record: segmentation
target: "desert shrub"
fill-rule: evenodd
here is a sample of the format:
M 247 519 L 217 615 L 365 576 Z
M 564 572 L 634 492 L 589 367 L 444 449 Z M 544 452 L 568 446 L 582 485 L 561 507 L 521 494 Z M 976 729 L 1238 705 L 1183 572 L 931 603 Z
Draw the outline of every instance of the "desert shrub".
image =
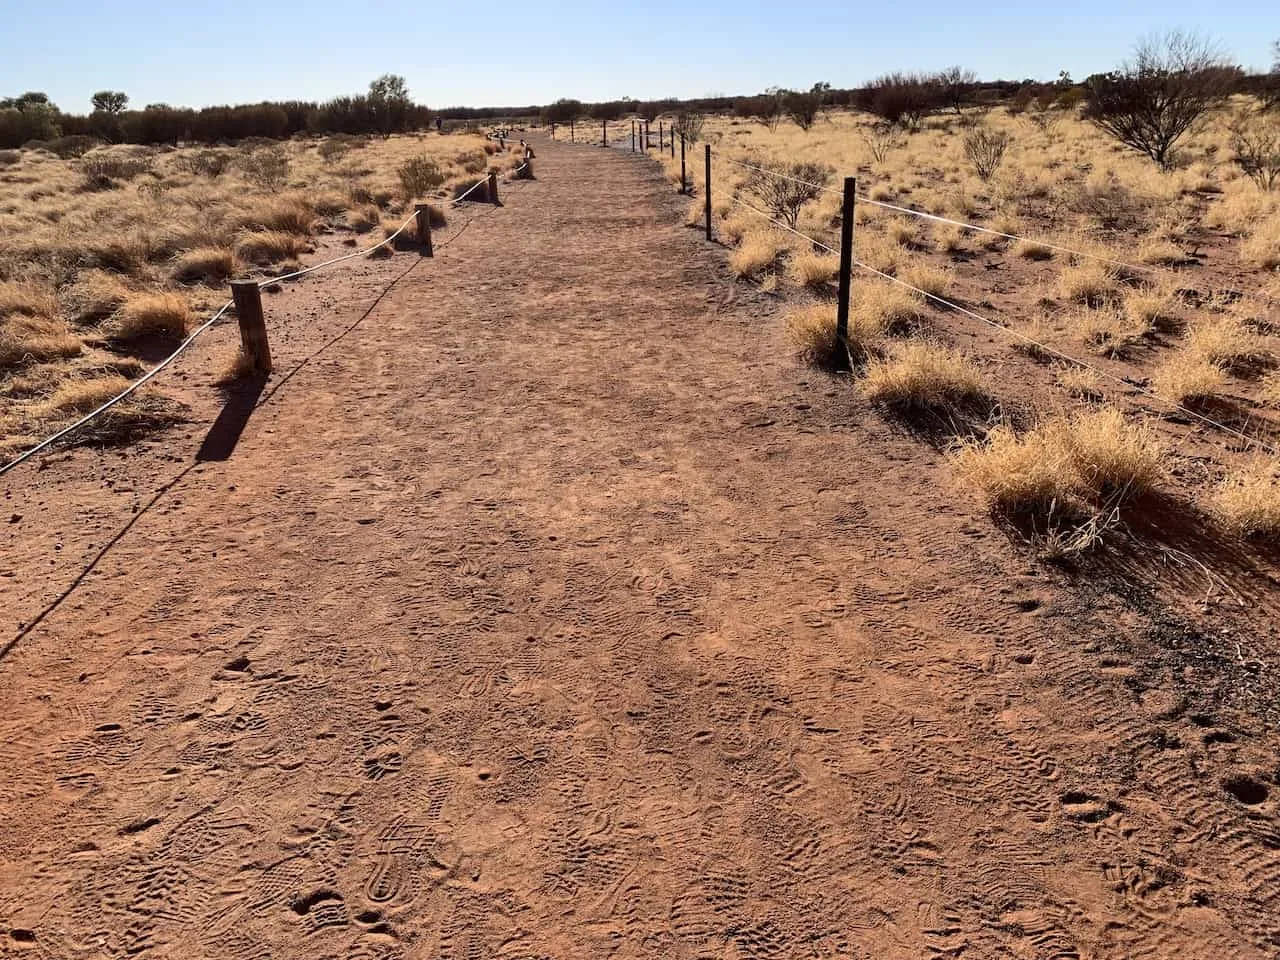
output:
M 266 189 L 277 189 L 287 182 L 290 164 L 287 154 L 279 148 L 254 149 L 238 158 L 237 164 L 246 178 L 257 185 Z
M 7 149 L 5 150 L 0 150 L 0 169 L 15 165 L 20 162 L 21 154 L 20 150 Z
M 1226 386 L 1226 377 L 1222 366 L 1204 357 L 1181 352 L 1172 356 L 1157 368 L 1152 377 L 1152 386 L 1157 394 L 1180 404 L 1201 403 L 1213 397 Z
M 817 119 L 823 102 L 822 92 L 820 87 L 815 86 L 813 90 L 806 92 L 789 92 L 783 96 L 783 108 L 791 119 L 804 131 L 810 130 Z
M 954 457 L 953 464 L 960 480 L 978 489 L 991 509 L 1012 514 L 1028 513 L 1045 514 L 1066 508 L 1079 489 L 1078 479 L 1071 468 L 1068 450 L 1045 430 L 1033 430 L 1019 437 L 1010 426 L 1000 425 L 990 431 L 984 440 L 972 440 L 961 444 Z
M 1266 114 L 1238 116 L 1231 126 L 1231 144 L 1235 162 L 1246 175 L 1250 177 L 1261 190 L 1270 191 L 1280 187 L 1280 119 Z
M 836 255 L 806 251 L 792 257 L 789 265 L 792 278 L 799 284 L 812 289 L 823 289 L 836 279 L 839 266 L 839 259 Z
M 735 248 L 729 259 L 729 266 L 734 275 L 740 278 L 755 276 L 773 266 L 786 248 L 786 245 L 771 228 L 765 227 L 748 232 L 743 236 L 739 246 Z
M 1074 468 L 1087 488 L 1099 497 L 1118 498 L 1141 495 L 1154 489 L 1163 477 L 1160 446 L 1152 429 L 1144 423 L 1128 421 L 1119 409 L 1108 407 L 1074 415 L 1060 431 L 1061 440 L 1069 454 Z
M 859 132 L 862 139 L 866 143 L 873 160 L 878 164 L 883 164 L 892 151 L 902 146 L 905 142 L 897 125 L 882 120 L 861 127 Z
M 919 125 L 924 116 L 943 105 L 942 94 L 932 77 L 921 74 L 896 72 L 879 76 L 864 90 L 858 92 L 857 105 L 890 124 L 899 124 L 913 128 Z
M 674 120 L 672 126 L 673 134 L 683 137 L 686 142 L 690 144 L 696 143 L 702 138 L 705 121 L 704 115 L 698 111 L 690 110 L 682 110 Z
M 820 196 L 832 177 L 831 169 L 821 164 L 806 162 L 765 162 L 760 164 L 761 169 L 752 171 L 746 188 L 762 201 L 769 212 L 794 228 L 803 205 Z
M 102 143 L 96 138 L 84 135 L 73 135 L 51 139 L 43 147 L 63 159 L 81 158 L 92 149 Z
M 230 169 L 235 160 L 235 156 L 228 151 L 208 149 L 186 154 L 177 158 L 175 162 L 179 168 L 194 175 L 204 176 L 214 180 Z
M 151 172 L 151 163 L 148 159 L 126 158 L 104 153 L 99 153 L 84 157 L 80 162 L 80 168 L 87 180 L 97 181 L 102 180 L 131 180 L 139 175 Z
M 1147 156 L 1165 170 L 1172 169 L 1174 145 L 1204 116 L 1225 101 L 1238 85 L 1239 71 L 1211 43 L 1192 34 L 1174 31 L 1161 37 L 1145 40 L 1136 47 L 1133 59 L 1117 70 L 1090 78 L 1084 116 L 1119 142 Z
M 353 150 L 363 147 L 368 143 L 364 138 L 348 134 L 339 133 L 329 137 L 322 141 L 317 148 L 318 155 L 327 163 L 335 163 L 343 158 Z
M 1006 151 L 1011 142 L 1011 137 L 1007 132 L 986 127 L 975 127 L 965 134 L 963 142 L 964 153 L 979 178 L 985 182 L 991 179 L 1002 163 Z
M 397 174 L 404 197 L 410 199 L 427 196 L 443 184 L 445 178 L 437 163 L 433 158 L 423 155 L 406 160 L 397 169 Z

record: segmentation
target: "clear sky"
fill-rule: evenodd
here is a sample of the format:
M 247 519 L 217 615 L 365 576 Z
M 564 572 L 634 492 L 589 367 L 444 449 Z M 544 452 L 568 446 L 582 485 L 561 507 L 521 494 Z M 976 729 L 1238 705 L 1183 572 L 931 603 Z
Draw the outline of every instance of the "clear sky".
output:
M 541 104 L 565 95 L 585 100 L 754 93 L 772 85 L 806 88 L 819 80 L 851 87 L 891 69 L 930 69 L 960 63 L 987 79 L 1055 78 L 1062 68 L 1078 78 L 1118 64 L 1143 34 L 1180 26 L 1215 37 L 1243 66 L 1261 68 L 1270 64 L 1269 43 L 1280 36 L 1280 0 L 1173 0 L 1139 3 L 1126 0 L 998 0 L 987 2 L 811 0 L 801 3 L 655 0 L 645 6 L 583 0 L 432 3 L 428 0 L 311 0 L 307 2 L 228 0 L 0 0 L 0 97 L 42 89 L 64 110 L 84 112 L 92 91 L 123 89 L 137 107 L 156 101 L 188 106 L 286 99 L 317 99 L 364 90 L 372 78 L 388 71 L 406 76 L 413 98 L 429 106 Z

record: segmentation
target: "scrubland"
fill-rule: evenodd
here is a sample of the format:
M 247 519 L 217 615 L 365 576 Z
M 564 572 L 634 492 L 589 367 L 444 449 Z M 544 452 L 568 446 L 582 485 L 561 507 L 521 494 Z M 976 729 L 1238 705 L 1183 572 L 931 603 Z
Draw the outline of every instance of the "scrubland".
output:
M 1004 108 L 929 116 L 914 129 L 888 129 L 859 112 L 830 111 L 807 132 L 784 120 L 776 128 L 742 119 L 708 118 L 705 135 L 714 150 L 713 219 L 735 275 L 794 301 L 788 329 L 800 355 L 829 367 L 836 349 L 834 301 L 843 176 L 857 177 L 854 257 L 869 269 L 855 268 L 847 359 L 855 386 L 895 420 L 949 450 L 958 487 L 1053 550 L 1083 551 L 1137 510 L 1182 510 L 1202 529 L 1273 541 L 1280 537 L 1280 495 L 1274 451 L 1280 444 L 1280 192 L 1248 174 L 1236 155 L 1230 125 L 1246 114 L 1251 124 L 1280 124 L 1239 96 L 1180 141 L 1176 161 L 1168 171 L 1117 143 L 1069 109 L 1020 114 Z M 749 207 L 789 220 L 763 176 L 745 163 L 822 185 L 798 205 L 792 234 Z M 701 145 L 690 175 L 695 191 L 688 222 L 702 225 Z M 869 199 L 983 228 L 988 232 L 896 212 Z M 672 182 L 679 182 L 679 159 L 661 159 Z M 975 157 L 975 143 L 1000 148 Z
M 229 279 L 283 274 L 317 252 L 376 243 L 408 214 L 414 201 L 453 198 L 493 170 L 506 174 L 521 162 L 513 148 L 503 152 L 479 134 L 430 134 L 370 138 L 347 136 L 285 141 L 250 140 L 233 147 L 183 147 L 99 146 L 78 157 L 61 157 L 44 149 L 0 151 L 0 456 L 16 453 L 115 394 L 228 299 Z M 84 439 L 101 441 L 126 437 L 182 415 L 161 393 L 151 391 L 112 410 Z

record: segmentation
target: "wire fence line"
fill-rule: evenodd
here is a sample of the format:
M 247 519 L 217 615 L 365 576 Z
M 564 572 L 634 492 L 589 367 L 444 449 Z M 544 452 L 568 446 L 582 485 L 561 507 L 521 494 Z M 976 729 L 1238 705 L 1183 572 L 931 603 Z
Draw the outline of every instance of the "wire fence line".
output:
M 954 302 L 921 289 L 905 281 L 874 268 L 854 257 L 852 261 L 853 265 L 893 284 L 901 286 L 949 311 L 953 311 L 1001 331 L 1040 351 L 1132 390 L 1150 399 L 1196 419 L 1206 425 L 1258 448 L 1273 456 L 1280 455 L 1280 449 L 1258 437 L 1247 434 L 1133 381 L 1111 373 L 1100 367 L 1058 350 L 1003 323 L 993 320 Z M 839 255 L 838 250 L 778 220 L 766 212 L 734 195 L 721 197 L 744 207 L 762 217 L 776 227 L 796 236 L 829 253 Z
M 233 301 L 228 300 L 192 332 L 168 355 L 118 394 L 103 403 L 76 421 L 24 451 L 0 467 L 0 476 L 5 475 L 19 465 L 53 446 L 60 440 L 74 433 L 121 403 L 149 382 L 170 365 L 194 343 L 199 337 L 223 318 L 233 305 Z M 404 220 L 395 231 L 376 244 L 285 274 L 260 280 L 255 283 L 260 288 L 297 279 L 325 268 L 359 257 L 365 257 L 395 242 L 416 218 L 416 210 Z M 481 179 L 462 194 L 447 203 L 454 207 L 488 181 Z M 443 247 L 453 240 L 476 216 L 472 216 L 454 235 L 439 245 Z M 513 176 L 529 168 L 527 160 L 511 172 Z
M 1135 264 L 1100 254 L 1081 250 L 1051 241 L 1009 233 L 883 201 L 875 200 L 860 192 L 857 196 L 858 202 L 925 220 L 946 224 L 970 231 L 1043 247 L 1075 257 L 1107 263 L 1132 272 L 1178 276 L 1178 271 L 1164 266 Z M 824 184 L 795 177 L 758 165 L 734 159 L 717 150 L 713 150 L 713 155 L 727 163 L 780 179 L 809 187 L 822 193 L 840 196 L 842 192 Z M 1225 291 L 1233 295 L 1273 305 L 1280 302 L 1275 298 L 1261 292 L 1230 289 Z

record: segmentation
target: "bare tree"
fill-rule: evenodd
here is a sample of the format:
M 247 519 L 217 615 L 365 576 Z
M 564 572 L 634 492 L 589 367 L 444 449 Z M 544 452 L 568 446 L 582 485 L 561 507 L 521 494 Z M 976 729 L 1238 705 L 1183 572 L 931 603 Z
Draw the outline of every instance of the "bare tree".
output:
M 1240 71 L 1209 41 L 1194 34 L 1175 31 L 1139 42 L 1132 59 L 1117 70 L 1090 78 L 1085 117 L 1123 144 L 1150 157 L 1163 169 L 1171 168 L 1173 146 L 1210 111 L 1225 102 L 1238 85 Z
M 1264 106 L 1269 109 L 1274 108 L 1280 108 L 1280 39 L 1272 43 L 1272 52 L 1273 60 L 1271 70 L 1265 80 L 1262 95 Z
M 985 127 L 975 127 L 965 135 L 963 144 L 966 157 L 973 166 L 977 174 L 984 182 L 990 180 L 1002 163 L 1004 155 L 1011 141 L 1010 135 L 1006 132 Z
M 681 110 L 672 126 L 673 134 L 681 136 L 687 143 L 696 143 L 701 139 L 705 120 L 703 113 L 691 110 Z
M 832 178 L 832 170 L 822 165 L 813 163 L 766 163 L 761 165 L 761 169 L 753 171 L 746 187 L 763 202 L 767 210 L 794 228 L 803 205 L 819 196 Z
M 867 145 L 876 164 L 883 164 L 890 152 L 903 144 L 904 140 L 897 126 L 886 121 L 880 120 L 861 128 L 860 133 L 861 137 Z
M 938 90 L 938 99 L 958 115 L 962 115 L 964 107 L 972 100 L 974 88 L 979 80 L 976 72 L 959 66 L 952 66 L 936 73 L 933 78 Z
M 898 73 L 884 74 L 876 79 L 864 90 L 859 91 L 858 105 L 885 121 L 913 128 L 917 126 L 922 118 L 940 105 L 938 87 L 933 77 L 915 73 Z
M 810 92 L 788 92 L 783 99 L 783 107 L 792 120 L 803 130 L 807 132 L 812 127 L 816 120 L 823 103 L 825 92 L 822 88 L 827 85 L 817 84 Z
M 1256 183 L 1260 190 L 1271 191 L 1280 188 L 1280 120 L 1271 115 L 1260 112 L 1256 115 L 1246 114 L 1239 115 L 1231 125 L 1232 147 L 1235 163 Z

